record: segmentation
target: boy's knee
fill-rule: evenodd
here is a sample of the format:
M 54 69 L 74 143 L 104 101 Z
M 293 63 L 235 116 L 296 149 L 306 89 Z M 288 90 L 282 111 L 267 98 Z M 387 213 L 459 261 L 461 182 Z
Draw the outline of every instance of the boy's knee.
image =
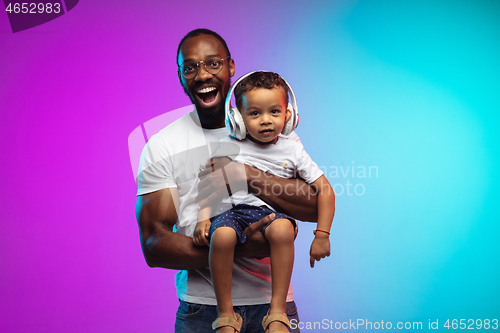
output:
M 267 227 L 265 232 L 267 240 L 282 240 L 286 241 L 291 240 L 293 243 L 294 237 L 294 226 L 290 220 L 286 219 L 276 219 Z
M 210 241 L 211 247 L 215 246 L 219 248 L 230 247 L 234 247 L 236 244 L 237 237 L 236 232 L 233 228 L 229 227 L 218 227 L 213 233 Z

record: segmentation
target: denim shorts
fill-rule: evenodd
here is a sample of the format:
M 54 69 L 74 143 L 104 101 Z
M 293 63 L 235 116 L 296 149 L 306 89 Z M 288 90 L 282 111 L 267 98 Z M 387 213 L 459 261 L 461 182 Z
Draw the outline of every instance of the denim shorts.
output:
M 236 232 L 239 243 L 244 243 L 246 240 L 246 235 L 243 235 L 243 231 L 251 224 L 259 221 L 272 213 L 276 214 L 275 220 L 281 218 L 290 220 L 294 227 L 296 227 L 296 223 L 293 218 L 285 214 L 273 211 L 267 207 L 254 206 L 243 204 L 238 204 L 232 208 L 212 218 L 211 221 L 212 222 L 209 233 L 210 237 L 217 228 L 225 226 L 233 228 Z M 262 228 L 261 231 L 265 236 L 265 230 L 272 222 L 272 221 Z
M 175 333 L 213 333 L 211 326 L 213 321 L 217 318 L 217 313 L 216 306 L 188 303 L 180 300 L 180 304 L 176 314 Z M 260 305 L 234 306 L 234 311 L 242 316 L 243 320 L 243 324 L 240 333 L 264 333 L 262 326 L 262 320 L 269 309 L 270 304 L 262 304 Z M 294 301 L 287 303 L 287 307 L 286 312 L 289 319 L 294 323 L 299 323 L 297 308 Z M 296 328 L 294 330 L 290 329 L 290 332 L 301 333 L 297 325 L 292 325 Z

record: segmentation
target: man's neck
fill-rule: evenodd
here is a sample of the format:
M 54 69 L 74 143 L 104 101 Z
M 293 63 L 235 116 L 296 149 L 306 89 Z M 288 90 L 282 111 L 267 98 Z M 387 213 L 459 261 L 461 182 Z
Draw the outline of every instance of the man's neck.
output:
M 205 129 L 215 129 L 224 128 L 225 126 L 224 119 L 221 123 L 220 121 L 216 122 L 210 121 L 212 122 L 206 122 L 202 120 L 200 120 L 201 127 Z

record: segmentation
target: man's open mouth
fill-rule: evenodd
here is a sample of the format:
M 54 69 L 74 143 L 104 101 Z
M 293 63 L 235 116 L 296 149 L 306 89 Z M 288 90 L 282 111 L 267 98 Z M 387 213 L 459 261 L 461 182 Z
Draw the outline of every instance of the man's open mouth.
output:
M 209 86 L 211 87 L 206 87 L 196 90 L 195 94 L 198 100 L 203 107 L 208 108 L 216 106 L 219 102 L 219 95 L 220 97 L 219 90 L 214 86 Z

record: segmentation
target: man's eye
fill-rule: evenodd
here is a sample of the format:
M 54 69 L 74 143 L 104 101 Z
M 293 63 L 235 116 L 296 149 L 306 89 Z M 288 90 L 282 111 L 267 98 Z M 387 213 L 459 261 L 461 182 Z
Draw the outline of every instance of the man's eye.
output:
M 197 67 L 193 66 L 185 66 L 183 72 L 186 73 L 191 73 L 196 70 L 194 69 Z
M 217 69 L 221 66 L 221 62 L 217 60 L 213 60 L 208 63 L 208 65 L 210 68 Z

